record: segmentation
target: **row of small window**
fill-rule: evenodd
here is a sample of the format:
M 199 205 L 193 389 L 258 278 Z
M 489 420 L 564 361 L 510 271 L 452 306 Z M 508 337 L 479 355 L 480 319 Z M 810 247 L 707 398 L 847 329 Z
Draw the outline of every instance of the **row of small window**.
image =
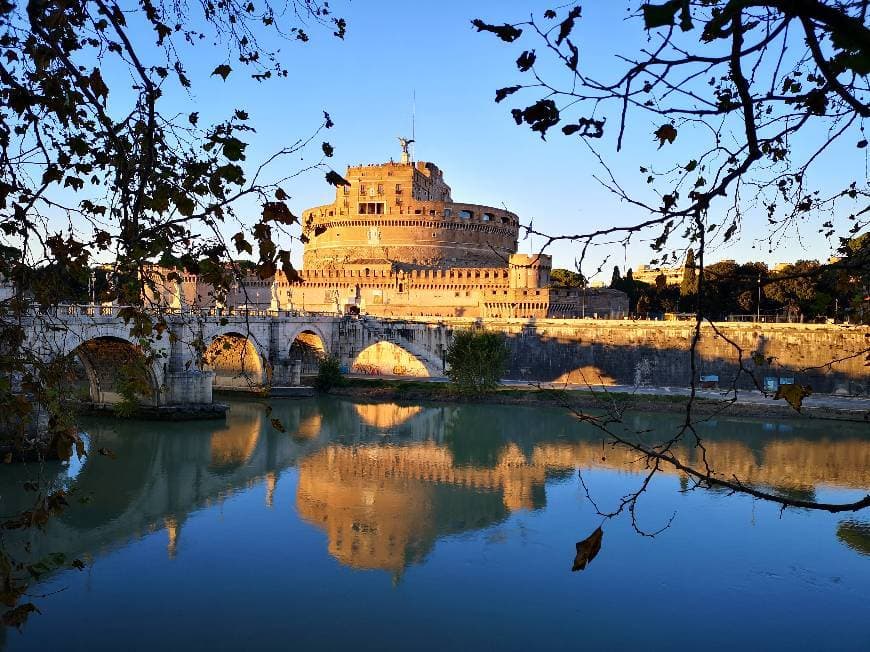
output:
M 458 213 L 459 217 L 465 219 L 472 219 L 474 216 L 474 212 L 470 210 L 460 210 Z M 494 214 L 485 211 L 481 216 L 482 221 L 494 221 L 496 218 Z M 450 217 L 452 214 L 451 209 L 444 209 L 444 217 Z M 508 219 L 503 217 L 502 221 L 506 223 Z
M 358 214 L 384 214 L 386 205 L 382 202 L 367 202 L 358 204 Z M 463 219 L 472 219 L 474 216 L 474 212 L 470 210 L 460 210 L 457 215 Z M 495 221 L 496 217 L 493 213 L 485 212 L 481 216 L 481 220 L 485 222 Z M 443 212 L 443 217 L 452 217 L 452 209 L 446 208 Z M 503 216 L 500 220 L 504 223 L 508 223 L 509 219 Z M 435 210 L 429 209 L 429 216 L 435 216 Z M 416 209 L 415 214 L 422 214 L 422 209 Z M 329 212 L 330 216 L 332 216 L 332 211 Z
M 369 202 L 367 203 L 359 203 L 358 208 L 358 214 L 384 214 L 384 202 Z
M 361 182 L 358 187 L 359 196 L 367 196 L 384 195 L 384 184 L 368 185 Z M 395 194 L 402 194 L 402 185 L 398 182 L 395 186 Z M 344 195 L 350 195 L 350 187 L 345 185 L 343 188 Z

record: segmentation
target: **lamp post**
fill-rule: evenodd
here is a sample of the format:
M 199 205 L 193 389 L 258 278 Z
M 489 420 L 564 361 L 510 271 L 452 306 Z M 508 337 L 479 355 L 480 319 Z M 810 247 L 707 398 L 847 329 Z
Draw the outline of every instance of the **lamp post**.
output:
M 761 296 L 761 275 L 759 272 L 757 283 L 758 292 L 757 307 L 757 322 L 760 322 L 760 318 Z

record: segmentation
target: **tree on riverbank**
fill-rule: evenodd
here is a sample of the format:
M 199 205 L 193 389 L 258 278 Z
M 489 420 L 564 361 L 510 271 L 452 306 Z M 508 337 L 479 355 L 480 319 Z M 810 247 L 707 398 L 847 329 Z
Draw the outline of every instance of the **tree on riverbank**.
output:
M 449 367 L 447 373 L 457 390 L 462 394 L 479 395 L 495 388 L 504 374 L 509 352 L 503 334 L 485 331 L 469 330 L 455 333 L 444 358 Z
M 695 314 L 696 327 L 687 356 L 693 390 L 699 379 L 697 347 L 702 325 L 720 310 L 723 297 L 732 295 L 743 312 L 752 305 L 752 284 L 798 307 L 809 298 L 800 279 L 820 277 L 828 272 L 861 278 L 868 268 L 860 255 L 811 268 L 804 266 L 787 275 L 759 277 L 756 269 L 749 278 L 705 261 L 712 249 L 739 237 L 744 223 L 760 221 L 768 226 L 768 244 L 771 252 L 782 233 L 808 226 L 845 247 L 870 226 L 869 189 L 865 172 L 867 145 L 864 127 L 870 112 L 870 30 L 866 25 L 868 3 L 813 0 L 802 2 L 719 0 L 661 0 L 628 2 L 628 19 L 637 29 L 637 39 L 621 39 L 615 69 L 588 63 L 581 50 L 583 10 L 578 4 L 537 12 L 518 22 L 473 20 L 471 25 L 514 47 L 519 79 L 495 91 L 495 101 L 513 104 L 510 113 L 518 126 L 528 127 L 544 139 L 558 132 L 583 142 L 600 164 L 595 177 L 621 203 L 645 214 L 639 220 L 585 231 L 581 228 L 563 233 L 546 233 L 525 226 L 526 235 L 543 238 L 542 252 L 557 241 L 577 243 L 581 273 L 586 251 L 600 243 L 648 238 L 652 252 L 651 265 L 672 265 L 694 252 L 697 288 L 680 306 Z M 790 506 L 840 511 L 870 507 L 870 497 L 840 506 L 797 500 L 716 475 L 715 460 L 704 459 L 701 467 L 688 464 L 673 453 L 676 444 L 687 441 L 704 451 L 690 400 L 682 427 L 651 445 L 643 435 L 626 436 L 610 426 L 621 414 L 603 419 L 577 411 L 578 417 L 598 426 L 609 443 L 630 448 L 646 458 L 650 470 L 638 490 L 622 498 L 606 517 L 628 512 L 636 528 L 635 506 L 651 479 L 664 464 L 685 473 L 695 487 L 721 487 Z M 637 179 L 619 177 L 608 161 L 629 143 L 638 150 L 648 143 Z M 742 365 L 728 400 L 736 400 L 738 377 L 749 374 L 760 389 L 758 374 L 774 363 L 751 351 L 739 351 L 742 356 L 765 364 Z M 832 188 L 818 182 L 818 169 L 828 164 L 845 171 Z M 797 387 L 785 397 L 798 409 L 811 388 Z M 651 297 L 630 284 L 640 305 L 651 306 Z M 853 168 L 841 167 L 850 155 L 856 160 Z M 726 287 L 725 277 L 736 279 L 734 288 Z M 870 357 L 870 346 L 855 355 Z M 584 7 L 589 11 L 603 10 L 597 4 Z

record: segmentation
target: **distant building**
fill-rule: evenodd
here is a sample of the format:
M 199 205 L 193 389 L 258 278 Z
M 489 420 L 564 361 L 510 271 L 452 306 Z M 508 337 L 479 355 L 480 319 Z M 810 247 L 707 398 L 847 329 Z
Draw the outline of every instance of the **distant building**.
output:
M 666 267 L 654 267 L 647 265 L 641 265 L 631 271 L 634 280 L 652 285 L 656 285 L 656 280 L 660 275 L 664 274 L 667 285 L 677 285 L 681 284 L 683 277 L 684 267 L 682 266 L 672 268 Z

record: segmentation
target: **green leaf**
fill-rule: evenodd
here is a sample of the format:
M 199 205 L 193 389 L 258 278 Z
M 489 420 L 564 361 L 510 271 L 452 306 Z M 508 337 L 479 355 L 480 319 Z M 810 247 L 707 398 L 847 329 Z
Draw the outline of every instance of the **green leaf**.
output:
M 264 260 L 259 263 L 256 269 L 258 277 L 262 280 L 266 280 L 274 277 L 277 271 L 277 264 L 272 260 Z
M 252 245 L 247 241 L 242 233 L 236 233 L 232 238 L 238 253 L 246 252 L 249 254 L 253 254 Z
M 192 198 L 182 192 L 178 192 L 173 198 L 173 202 L 181 215 L 188 217 L 194 213 L 195 208 L 195 204 Z
M 242 160 L 245 158 L 244 153 L 247 144 L 234 137 L 230 137 L 224 140 L 222 149 L 224 154 L 229 160 L 234 161 Z
M 280 201 L 274 202 L 265 202 L 263 206 L 262 218 L 264 222 L 274 221 L 286 225 L 290 225 L 298 222 L 298 217 L 293 214 L 284 202 Z
M 523 87 L 520 85 L 515 85 L 517 86 L 506 87 L 496 90 L 495 102 L 498 103 L 505 99 L 509 95 L 515 93 Z
M 812 390 L 810 386 L 795 383 L 795 384 L 780 385 L 773 399 L 785 399 L 797 413 L 801 411 L 803 400 L 812 394 Z
M 576 19 L 580 17 L 581 13 L 581 6 L 575 6 L 570 11 L 564 20 L 560 24 L 560 28 L 559 33 L 555 41 L 556 45 L 561 45 L 562 43 L 572 31 Z
M 643 15 L 645 26 L 647 30 L 665 26 L 672 26 L 675 22 L 675 16 L 681 5 L 681 0 L 669 0 L 662 5 L 647 4 L 643 6 Z
M 90 86 L 95 96 L 104 98 L 104 102 L 108 95 L 109 89 L 103 80 L 99 69 L 94 68 L 89 78 Z
M 229 183 L 233 183 L 241 185 L 244 181 L 244 177 L 242 168 L 235 164 L 227 164 L 216 169 L 215 173 Z
M 654 137 L 659 140 L 659 149 L 667 142 L 672 144 L 675 140 L 677 136 L 677 130 L 673 125 L 668 123 L 661 126 L 654 133 Z
M 221 76 L 224 82 L 232 70 L 230 66 L 226 64 L 223 64 L 216 67 L 212 73 L 212 76 L 217 75 Z
M 471 24 L 480 32 L 485 31 L 493 33 L 505 42 L 512 42 L 521 36 L 523 30 L 506 23 L 502 25 L 494 25 L 485 23 L 479 19 L 474 19 Z
M 526 72 L 534 66 L 536 59 L 536 55 L 534 49 L 529 51 L 525 51 L 520 55 L 516 61 L 516 65 L 521 72 Z
M 326 181 L 330 184 L 334 186 L 350 186 L 351 184 L 339 174 L 332 170 L 330 170 L 325 174 Z

